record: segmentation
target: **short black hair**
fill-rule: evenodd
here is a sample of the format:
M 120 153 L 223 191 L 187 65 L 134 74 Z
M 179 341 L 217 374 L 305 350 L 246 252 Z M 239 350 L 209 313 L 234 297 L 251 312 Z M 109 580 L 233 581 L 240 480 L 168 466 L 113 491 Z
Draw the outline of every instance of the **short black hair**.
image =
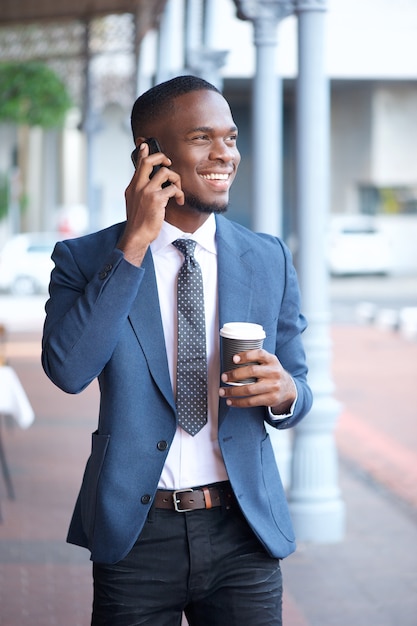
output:
M 137 136 L 146 136 L 149 124 L 163 114 L 166 114 L 172 108 L 173 102 L 177 97 L 194 91 L 207 90 L 213 91 L 221 93 L 214 85 L 199 77 L 191 75 L 183 75 L 171 79 L 154 86 L 138 97 L 133 106 L 131 116 L 131 125 L 134 142 Z

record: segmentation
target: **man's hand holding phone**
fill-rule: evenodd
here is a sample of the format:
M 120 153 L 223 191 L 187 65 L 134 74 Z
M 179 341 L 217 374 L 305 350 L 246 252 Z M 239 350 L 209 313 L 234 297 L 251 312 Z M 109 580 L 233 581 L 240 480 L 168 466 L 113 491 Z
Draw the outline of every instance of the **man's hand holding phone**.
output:
M 165 217 L 165 210 L 170 198 L 174 198 L 179 205 L 184 205 L 184 196 L 181 186 L 180 176 L 169 168 L 171 161 L 161 150 L 156 140 L 145 140 L 132 154 L 132 160 L 136 165 L 136 170 L 132 179 L 125 192 L 127 219 L 125 230 L 117 246 L 124 252 L 126 260 L 135 265 L 140 266 L 147 249 L 152 241 L 158 236 Z M 152 154 L 151 150 L 156 150 Z
M 148 145 L 149 149 L 148 153 L 149 155 L 158 153 L 162 153 L 162 151 L 158 141 L 154 137 L 146 139 L 144 143 Z M 136 170 L 137 164 L 138 156 L 141 146 L 137 146 L 131 155 L 132 161 Z M 157 172 L 161 169 L 162 165 L 158 164 L 153 166 L 151 174 L 148 176 L 151 180 Z M 164 182 L 160 185 L 164 188 L 172 183 L 168 180 Z

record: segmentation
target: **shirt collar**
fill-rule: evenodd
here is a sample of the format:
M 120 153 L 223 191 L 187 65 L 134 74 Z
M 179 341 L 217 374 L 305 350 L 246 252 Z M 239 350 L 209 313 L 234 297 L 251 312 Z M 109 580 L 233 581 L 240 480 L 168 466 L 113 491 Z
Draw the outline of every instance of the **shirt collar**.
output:
M 199 227 L 193 234 L 185 233 L 178 228 L 164 221 L 158 236 L 151 244 L 151 250 L 153 254 L 160 252 L 178 238 L 194 239 L 202 247 L 210 252 L 216 254 L 215 236 L 216 230 L 216 223 L 214 214 L 210 214 L 208 218 L 201 227 Z

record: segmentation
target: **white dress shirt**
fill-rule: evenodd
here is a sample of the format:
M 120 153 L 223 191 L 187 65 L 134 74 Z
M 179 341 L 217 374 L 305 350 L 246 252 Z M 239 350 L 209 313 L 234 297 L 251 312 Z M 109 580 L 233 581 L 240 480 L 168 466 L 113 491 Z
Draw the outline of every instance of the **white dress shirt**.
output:
M 159 482 L 159 489 L 179 489 L 208 484 L 228 479 L 218 442 L 218 394 L 220 371 L 220 359 L 217 284 L 217 255 L 215 237 L 216 225 L 214 215 L 210 215 L 204 224 L 192 234 L 185 233 L 165 221 L 157 239 L 151 245 L 158 291 L 170 376 L 175 396 L 177 347 L 177 316 L 176 295 L 177 275 L 185 258 L 171 243 L 181 237 L 196 240 L 195 257 L 202 269 L 204 295 L 208 368 L 208 420 L 206 425 L 193 437 L 178 426 Z
M 206 345 L 208 365 L 208 422 L 194 437 L 178 426 L 159 482 L 159 489 L 180 489 L 204 485 L 228 479 L 227 473 L 218 442 L 218 392 L 220 381 L 220 351 L 218 309 L 216 229 L 215 217 L 213 213 L 200 228 L 192 234 L 186 233 L 165 221 L 157 238 L 151 245 L 155 271 L 170 376 L 175 398 L 177 349 L 177 276 L 184 259 L 183 254 L 171 243 L 180 237 L 197 241 L 194 255 L 202 270 L 205 309 L 206 337 Z M 275 415 L 268 406 L 270 418 L 275 421 L 285 419 L 293 414 L 297 398 L 297 390 L 294 382 L 296 398 L 287 414 Z

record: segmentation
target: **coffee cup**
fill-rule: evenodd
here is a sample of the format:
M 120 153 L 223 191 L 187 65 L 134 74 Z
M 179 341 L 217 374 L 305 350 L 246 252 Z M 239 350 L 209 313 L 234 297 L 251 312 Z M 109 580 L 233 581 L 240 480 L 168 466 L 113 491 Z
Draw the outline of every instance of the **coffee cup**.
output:
M 245 366 L 252 363 L 239 364 L 233 362 L 233 356 L 240 352 L 249 350 L 262 348 L 265 337 L 265 332 L 262 326 L 256 323 L 238 322 L 230 322 L 223 325 L 220 331 L 221 345 L 222 373 Z M 237 382 L 227 383 L 235 386 L 256 382 L 257 378 L 248 378 Z

